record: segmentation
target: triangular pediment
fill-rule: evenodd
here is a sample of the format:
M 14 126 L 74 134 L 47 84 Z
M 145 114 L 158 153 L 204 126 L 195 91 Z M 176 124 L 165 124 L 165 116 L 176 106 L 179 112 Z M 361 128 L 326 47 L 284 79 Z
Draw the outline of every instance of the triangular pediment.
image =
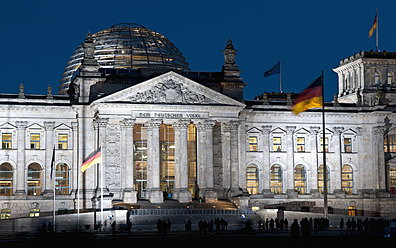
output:
M 95 103 L 115 103 L 164 104 L 211 105 L 223 105 L 243 107 L 246 105 L 220 93 L 202 85 L 190 79 L 171 71 L 155 78 L 151 79 L 104 97 L 95 101 Z

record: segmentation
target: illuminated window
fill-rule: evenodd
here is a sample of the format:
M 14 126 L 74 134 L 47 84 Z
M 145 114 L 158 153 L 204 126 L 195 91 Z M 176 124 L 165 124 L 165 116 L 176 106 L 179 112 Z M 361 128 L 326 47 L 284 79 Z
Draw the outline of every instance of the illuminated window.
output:
M 10 133 L 3 133 L 2 136 L 2 149 L 12 149 L 12 134 Z
M 350 138 L 344 138 L 344 149 L 345 153 L 352 153 L 352 139 Z
M 324 176 L 323 165 L 320 165 L 318 169 L 318 188 L 319 190 L 323 195 L 324 191 Z M 330 182 L 330 174 L 329 169 L 326 165 L 327 172 L 326 170 L 327 180 L 327 192 L 329 192 L 330 186 L 329 188 Z
M 1 209 L 1 217 L 0 219 L 4 220 L 5 219 L 10 219 L 11 211 L 10 209 Z
M 134 186 L 139 198 L 146 198 L 147 182 L 147 128 L 140 124 L 135 124 L 133 128 L 133 132 L 134 162 L 134 179 L 133 177 L 134 182 Z
M 294 177 L 295 191 L 299 194 L 306 194 L 306 185 L 307 187 L 306 180 L 306 171 L 304 166 L 302 165 L 296 165 L 294 171 Z
M 323 138 L 321 138 L 320 141 L 320 152 L 323 152 Z M 325 138 L 325 151 L 328 152 L 328 138 Z
M 303 137 L 297 137 L 297 152 L 305 152 L 305 138 Z
M 61 163 L 56 165 L 55 176 L 55 185 L 56 195 L 68 195 L 69 193 L 69 186 L 70 182 L 69 175 L 69 168 L 65 163 Z
M 30 208 L 30 215 L 28 215 L 32 218 L 39 217 L 40 213 L 40 209 L 36 208 L 32 208 L 31 210 Z
M 380 84 L 380 77 L 378 73 L 379 72 L 375 72 L 374 79 L 374 81 L 376 85 Z
M 256 151 L 258 150 L 257 145 L 257 137 L 253 136 L 250 136 L 249 139 L 249 151 Z
M 31 133 L 30 136 L 30 148 L 33 149 L 40 149 L 40 134 L 36 133 Z
M 390 182 L 390 186 L 392 193 L 396 193 L 396 168 L 390 168 L 389 173 Z
M 350 206 L 348 209 L 348 215 L 351 216 L 356 216 L 356 207 Z
M 394 134 L 390 134 L 386 136 L 384 140 L 384 152 L 396 152 L 396 135 Z
M 249 193 L 250 194 L 258 194 L 258 170 L 256 166 L 254 165 L 249 165 L 246 170 L 247 189 Z
M 279 137 L 273 137 L 273 151 L 282 151 L 281 138 Z
M 10 163 L 4 163 L 0 165 L 0 195 L 3 196 L 9 196 L 13 194 L 13 169 Z
M 66 134 L 58 134 L 58 149 L 63 150 L 67 150 L 68 146 L 68 135 Z
M 30 195 L 41 195 L 41 169 L 40 165 L 36 163 L 33 163 L 28 166 L 27 183 L 28 190 L 27 194 Z
M 276 164 L 271 167 L 271 192 L 274 194 L 282 194 L 282 169 L 280 165 Z
M 388 72 L 387 77 L 387 82 L 390 86 L 393 82 L 393 74 L 390 72 Z
M 344 165 L 342 168 L 341 175 L 341 183 L 342 191 L 346 193 L 344 194 L 352 194 L 353 192 L 353 172 L 352 167 L 348 165 Z

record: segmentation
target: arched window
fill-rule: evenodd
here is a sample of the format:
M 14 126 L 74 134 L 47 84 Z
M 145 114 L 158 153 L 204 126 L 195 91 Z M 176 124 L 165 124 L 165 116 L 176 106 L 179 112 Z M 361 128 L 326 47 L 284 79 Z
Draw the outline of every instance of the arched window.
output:
M 0 165 L 0 195 L 3 196 L 9 196 L 13 194 L 13 169 L 10 163 L 4 163 Z
M 341 181 L 342 187 L 342 191 L 346 193 L 344 194 L 352 194 L 353 192 L 353 171 L 351 166 L 349 165 L 343 165 L 341 173 L 341 177 L 342 183 Z
M 67 164 L 63 163 L 58 163 L 60 164 L 57 164 L 55 172 L 55 187 L 56 195 L 68 195 L 69 193 L 69 187 L 70 183 L 69 176 L 69 168 Z
M 256 166 L 254 165 L 249 165 L 246 170 L 247 189 L 249 193 L 250 194 L 258 194 L 258 170 Z
M 324 176 L 323 165 L 320 165 L 318 169 L 318 188 L 319 190 L 323 195 L 324 191 Z M 327 172 L 326 170 L 327 178 L 327 193 L 329 192 L 330 186 L 329 188 L 330 182 L 330 174 L 329 169 L 326 165 Z
M 27 193 L 29 195 L 41 195 L 41 169 L 40 165 L 36 163 L 33 163 L 28 166 L 27 184 L 28 188 Z
M 381 84 L 380 83 L 380 77 L 378 73 L 379 72 L 375 72 L 374 79 L 374 83 L 377 85 Z
M 306 194 L 306 171 L 304 166 L 300 164 L 298 165 L 296 165 L 294 171 L 294 177 L 295 191 L 299 194 Z
M 271 167 L 271 192 L 274 194 L 282 194 L 282 168 L 280 165 L 276 164 Z
M 387 82 L 390 86 L 393 82 L 393 74 L 390 72 L 388 72 L 387 77 Z

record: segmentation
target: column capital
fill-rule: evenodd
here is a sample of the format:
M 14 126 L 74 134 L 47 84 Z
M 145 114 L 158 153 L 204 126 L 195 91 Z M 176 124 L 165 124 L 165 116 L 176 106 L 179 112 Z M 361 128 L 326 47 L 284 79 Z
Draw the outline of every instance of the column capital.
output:
M 54 129 L 55 123 L 56 122 L 49 122 L 45 121 L 44 124 L 45 130 L 50 131 L 52 131 Z
M 262 128 L 263 133 L 268 134 L 271 132 L 272 128 L 272 126 L 270 125 L 263 125 Z
M 173 123 L 172 126 L 174 129 L 175 130 L 187 130 L 189 125 L 190 125 L 190 121 L 188 120 L 180 119 L 180 120 Z
M 214 125 L 215 127 L 216 121 L 214 120 L 205 120 L 204 123 L 204 127 L 207 129 L 213 129 Z
M 145 123 L 144 124 L 145 127 L 147 127 L 147 130 L 151 130 L 155 128 L 159 128 L 162 123 L 162 119 L 152 119 L 150 120 Z
M 106 127 L 108 122 L 109 122 L 109 118 L 103 118 L 97 117 L 99 118 L 94 119 L 94 121 L 97 125 L 99 128 L 104 127 Z
M 387 130 L 385 126 L 374 126 L 373 129 L 375 134 L 384 134 L 386 131 Z
M 23 129 L 27 127 L 28 122 L 26 121 L 16 121 L 16 123 L 15 123 L 18 129 Z
M 336 135 L 340 135 L 344 129 L 344 127 L 334 127 L 333 130 L 334 130 L 334 134 Z
M 296 126 L 286 126 L 286 133 L 289 134 L 293 134 L 296 129 Z
M 78 127 L 78 122 L 73 122 L 71 123 L 72 129 L 73 131 L 77 131 Z
M 122 123 L 120 123 L 122 127 L 128 127 L 133 128 L 134 124 L 135 124 L 136 120 L 135 118 L 125 118 L 125 119 L 120 122 Z
M 315 126 L 311 126 L 309 132 L 311 133 L 309 134 L 317 135 L 320 129 L 320 127 Z

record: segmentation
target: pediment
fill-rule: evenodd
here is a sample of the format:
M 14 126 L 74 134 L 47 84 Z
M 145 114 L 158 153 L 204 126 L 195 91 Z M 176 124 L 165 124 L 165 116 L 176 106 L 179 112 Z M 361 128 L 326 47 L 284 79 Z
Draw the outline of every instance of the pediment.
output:
M 110 103 L 153 104 L 169 104 L 192 105 L 225 105 L 243 107 L 246 105 L 220 93 L 202 85 L 172 71 L 117 92 L 110 95 L 94 101 L 96 103 Z

